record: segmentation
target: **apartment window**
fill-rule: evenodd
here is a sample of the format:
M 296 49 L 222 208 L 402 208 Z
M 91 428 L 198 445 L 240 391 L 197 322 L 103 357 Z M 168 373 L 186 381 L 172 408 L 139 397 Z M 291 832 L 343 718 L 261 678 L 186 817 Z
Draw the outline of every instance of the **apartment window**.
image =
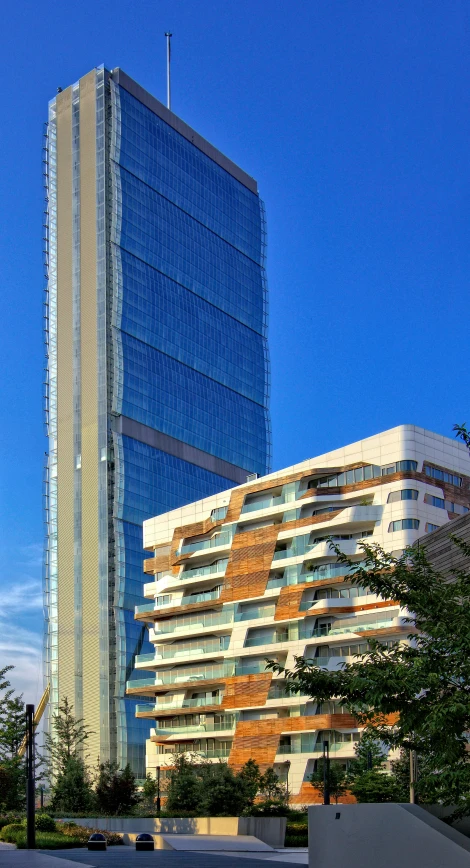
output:
M 165 595 L 160 595 L 155 598 L 156 605 L 157 609 L 160 606 L 165 606 L 169 604 L 171 600 L 172 596 L 171 594 L 167 594 Z
M 428 533 L 432 532 L 438 529 L 439 527 L 438 525 L 427 522 L 425 526 L 425 532 Z
M 406 518 L 390 522 L 388 529 L 389 532 L 393 532 L 403 530 L 419 530 L 420 520 L 410 518 Z
M 216 508 L 211 511 L 211 520 L 215 522 L 216 521 L 222 520 L 227 516 L 228 506 L 224 506 Z
M 413 460 L 404 460 L 396 462 L 395 468 L 396 466 L 396 472 L 400 472 L 411 471 L 415 472 L 417 469 L 417 461 Z
M 414 489 L 402 489 L 404 490 L 394 491 L 389 493 L 387 500 L 388 503 L 391 503 L 403 500 L 418 500 L 418 491 Z
M 452 484 L 461 488 L 462 484 L 462 477 L 434 467 L 428 465 L 424 465 L 424 473 L 432 478 Z
M 438 497 L 430 494 L 426 493 L 424 498 L 424 502 L 433 506 L 447 510 L 448 512 L 452 512 L 463 515 L 469 512 L 468 507 Z

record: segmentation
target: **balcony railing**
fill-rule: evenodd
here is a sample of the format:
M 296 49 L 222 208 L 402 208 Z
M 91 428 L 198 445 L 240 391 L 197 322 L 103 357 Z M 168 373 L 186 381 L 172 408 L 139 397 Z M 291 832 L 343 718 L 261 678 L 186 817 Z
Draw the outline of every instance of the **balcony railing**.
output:
M 196 666 L 185 669 L 177 669 L 156 673 L 155 677 L 129 681 L 126 685 L 127 689 L 134 689 L 138 687 L 157 686 L 180 683 L 212 681 L 236 675 L 256 674 L 266 672 L 266 662 L 262 660 L 249 662 L 242 659 L 238 661 L 232 660 L 222 664 Z
M 205 566 L 185 569 L 179 576 L 180 580 L 195 578 L 201 576 L 216 574 L 225 574 L 228 561 L 228 559 L 224 559 L 213 564 Z
M 196 552 L 231 544 L 233 537 L 233 533 L 226 532 L 218 534 L 207 540 L 202 541 L 185 545 L 180 548 L 178 554 L 183 554 Z
M 216 590 L 192 594 L 188 594 L 187 596 L 183 596 L 181 601 L 181 605 L 185 605 L 190 604 L 215 600 L 219 598 L 221 593 L 221 587 L 216 589 Z
M 172 645 L 162 649 L 161 653 L 138 655 L 136 658 L 136 664 L 151 663 L 157 663 L 162 660 L 169 659 L 174 659 L 182 657 L 189 657 L 207 653 L 215 653 L 226 650 L 229 647 L 230 637 L 223 637 L 223 641 L 218 641 L 214 640 L 206 642 L 202 642 L 194 647 L 179 648 Z
M 202 733 L 226 731 L 232 730 L 235 728 L 237 719 L 236 716 L 229 716 L 225 721 L 210 722 L 199 724 L 192 724 L 180 726 L 176 724 L 163 727 L 157 727 L 155 731 L 157 735 L 170 734 L 174 734 L 175 735 L 187 733 Z
M 241 513 L 242 514 L 265 509 L 275 506 L 294 501 L 292 500 L 288 500 L 284 494 L 276 497 L 270 497 L 251 503 L 245 503 L 242 508 Z
M 216 697 L 201 697 L 185 699 L 181 702 L 163 703 L 141 703 L 136 705 L 136 709 L 137 713 L 153 711 L 156 717 L 160 714 L 173 710 L 180 710 L 183 708 L 192 708 L 213 706 L 220 705 L 223 697 L 220 695 Z
M 228 609 L 221 612 L 217 612 L 201 614 L 196 614 L 179 618 L 159 624 L 157 629 L 154 631 L 156 635 L 171 633 L 181 629 L 190 629 L 196 627 L 200 628 L 211 627 L 233 623 L 234 614 L 233 609 Z
M 390 627 L 394 622 L 394 618 L 382 621 L 377 621 L 364 624 L 352 624 L 347 626 L 343 626 L 335 628 L 330 625 L 324 625 L 318 628 L 313 629 L 303 628 L 299 628 L 299 639 L 317 638 L 318 637 L 339 635 L 347 633 L 356 633 L 371 630 L 375 630 Z

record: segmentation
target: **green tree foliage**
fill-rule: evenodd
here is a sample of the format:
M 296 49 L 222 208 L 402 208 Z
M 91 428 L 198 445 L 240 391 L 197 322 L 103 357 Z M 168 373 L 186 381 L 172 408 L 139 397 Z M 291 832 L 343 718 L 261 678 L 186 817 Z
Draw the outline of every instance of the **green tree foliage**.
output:
M 202 777 L 204 797 L 202 805 L 203 815 L 216 816 L 238 816 L 247 808 L 249 797 L 245 788 L 241 783 L 240 776 L 234 772 L 228 764 L 223 762 L 215 764 L 207 764 L 203 769 Z
M 15 811 L 24 809 L 26 798 L 26 777 L 25 758 L 18 757 L 18 751 L 26 732 L 25 706 L 22 697 L 15 696 L 6 674 L 14 667 L 8 666 L 0 670 L 0 808 L 5 811 Z
M 137 790 L 135 777 L 129 765 L 120 770 L 116 763 L 108 761 L 99 765 L 98 778 L 95 790 L 98 810 L 105 814 L 118 815 L 131 812 L 140 799 Z
M 84 724 L 83 719 L 76 719 L 73 713 L 73 708 L 66 696 L 61 701 L 57 714 L 52 715 L 52 732 L 45 735 L 45 762 L 48 776 L 51 782 L 51 806 L 53 810 L 64 812 L 77 812 L 93 810 L 95 799 L 84 754 L 84 746 L 91 732 Z
M 189 755 L 182 753 L 175 756 L 174 765 L 170 772 L 167 785 L 167 791 L 166 812 L 176 816 L 188 814 L 197 814 L 203 803 L 204 797 L 202 776 L 198 770 L 201 762 L 197 755 Z
M 54 781 L 50 806 L 53 811 L 62 812 L 87 813 L 94 809 L 96 801 L 92 788 L 88 772 L 83 760 L 79 757 L 73 755 L 66 759 Z
M 348 773 L 354 777 L 366 771 L 383 768 L 384 763 L 387 758 L 388 751 L 381 741 L 377 738 L 373 731 L 365 730 L 362 734 L 360 740 L 355 746 L 355 759 L 349 762 Z
M 259 767 L 255 760 L 251 759 L 244 764 L 238 775 L 240 781 L 242 784 L 246 797 L 247 807 L 253 804 L 260 789 L 260 785 L 261 775 Z
M 432 792 L 437 801 L 458 806 L 457 816 L 470 812 L 470 764 L 468 759 L 466 734 L 470 727 L 470 571 L 454 570 L 450 582 L 430 565 L 422 548 L 417 546 L 407 550 L 398 559 L 378 546 L 363 544 L 363 566 L 355 565 L 331 542 L 339 561 L 349 568 L 348 582 L 367 588 L 385 600 L 396 601 L 409 612 L 409 643 L 387 648 L 376 641 L 370 640 L 370 652 L 334 671 L 318 669 L 307 658 L 297 658 L 294 670 L 288 671 L 272 660 L 270 668 L 285 675 L 289 689 L 309 696 L 319 702 L 335 699 L 345 706 L 388 747 L 416 750 L 420 772 L 417 787 L 418 799 L 423 791 Z M 453 536 L 451 541 L 470 559 L 470 547 Z
M 404 793 L 399 781 L 394 776 L 376 768 L 368 771 L 364 771 L 352 780 L 349 787 L 350 791 L 355 797 L 358 802 L 367 803 L 399 802 L 408 801 L 408 797 L 409 791 Z
M 338 763 L 330 761 L 329 768 L 329 786 L 330 796 L 333 797 L 337 805 L 339 799 L 348 792 L 350 779 L 345 769 Z M 323 795 L 324 789 L 324 761 L 321 757 L 317 762 L 315 771 L 311 775 L 310 780 L 315 790 L 321 795 Z
M 86 756 L 84 752 L 87 740 L 92 733 L 86 726 L 83 719 L 77 719 L 73 713 L 73 706 L 65 696 L 59 706 L 58 712 L 52 715 L 52 732 L 45 735 L 45 741 L 46 761 L 49 777 L 53 779 L 65 771 L 68 761 L 71 757 L 82 758 L 86 762 Z
M 281 782 L 279 777 L 272 768 L 268 768 L 264 774 L 260 776 L 259 790 L 260 794 L 267 800 L 271 801 L 285 798 L 286 792 L 285 785 Z
M 142 793 L 142 800 L 144 804 L 150 808 L 153 808 L 156 798 L 158 794 L 158 787 L 156 779 L 147 773 L 145 781 L 143 786 Z

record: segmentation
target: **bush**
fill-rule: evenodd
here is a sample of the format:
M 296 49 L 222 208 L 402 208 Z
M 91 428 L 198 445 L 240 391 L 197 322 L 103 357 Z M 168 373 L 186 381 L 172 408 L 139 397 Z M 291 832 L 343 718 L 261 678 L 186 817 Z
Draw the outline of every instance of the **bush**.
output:
M 70 823 L 58 823 L 57 828 L 58 832 L 67 837 L 75 838 L 80 840 L 82 844 L 86 844 L 88 841 L 91 834 L 99 832 L 104 835 L 109 846 L 118 845 L 123 845 L 123 840 L 122 835 L 118 833 L 105 830 L 85 827 L 72 822 Z
M 67 849 L 79 847 L 84 847 L 83 843 L 78 837 L 74 838 L 57 833 L 47 832 L 37 832 L 36 837 L 36 848 L 41 850 L 54 849 Z M 15 842 L 18 849 L 27 849 L 27 841 L 25 829 L 22 826 L 22 833 L 18 835 Z
M 292 818 L 291 814 L 287 823 L 286 828 L 285 847 L 304 847 L 308 846 L 308 824 L 306 816 L 302 815 L 298 818 Z
M 56 832 L 56 825 L 55 821 L 52 817 L 47 814 L 37 813 L 35 817 L 35 826 L 36 830 L 43 832 Z M 26 825 L 26 819 L 22 822 Z
M 290 811 L 285 799 L 267 799 L 253 805 L 245 812 L 248 816 L 285 817 L 289 815 Z
M 23 821 L 23 817 L 19 815 L 15 814 L 7 814 L 0 817 L 0 830 L 6 826 L 15 823 L 20 823 Z
M 16 837 L 20 834 L 25 834 L 25 829 L 23 823 L 11 823 L 3 827 L 0 833 L 0 839 L 7 843 L 16 843 Z

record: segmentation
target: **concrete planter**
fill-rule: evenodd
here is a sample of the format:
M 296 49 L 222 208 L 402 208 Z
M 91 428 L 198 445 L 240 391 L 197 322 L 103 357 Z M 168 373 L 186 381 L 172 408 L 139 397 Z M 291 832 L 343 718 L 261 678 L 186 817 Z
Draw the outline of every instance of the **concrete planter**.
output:
M 130 843 L 140 832 L 147 832 L 154 835 L 168 834 L 230 836 L 242 835 L 255 837 L 274 848 L 284 847 L 286 824 L 286 817 L 218 817 L 196 818 L 129 818 L 111 817 L 109 818 L 92 818 L 74 819 L 70 821 L 86 827 L 116 832 L 123 834 L 125 843 Z

